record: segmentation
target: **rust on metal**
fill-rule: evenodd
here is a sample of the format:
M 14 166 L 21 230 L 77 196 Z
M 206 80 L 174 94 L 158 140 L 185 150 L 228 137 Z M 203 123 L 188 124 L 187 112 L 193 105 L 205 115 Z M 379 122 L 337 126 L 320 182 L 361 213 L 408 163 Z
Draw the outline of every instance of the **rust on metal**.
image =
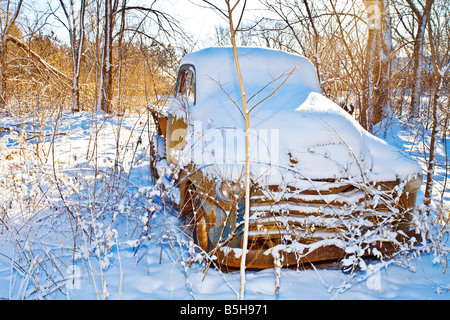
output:
M 388 226 L 393 229 L 399 228 L 407 234 L 406 238 L 399 235 L 397 241 L 404 242 L 421 238 L 412 231 L 406 231 L 409 224 L 407 212 L 411 206 L 411 198 L 416 195 L 402 196 L 395 201 L 395 195 L 385 201 L 393 203 L 378 203 L 374 206 L 370 205 L 371 195 L 366 192 L 348 184 L 337 184 L 333 181 L 325 181 L 331 188 L 296 190 L 292 188 L 287 188 L 288 192 L 282 191 L 279 186 L 270 186 L 264 192 L 253 188 L 251 206 L 251 215 L 255 218 L 250 222 L 246 263 L 247 268 L 261 269 L 274 267 L 275 263 L 271 250 L 275 250 L 280 256 L 279 262 L 283 266 L 294 266 L 312 262 L 317 263 L 342 260 L 346 255 L 345 248 L 341 248 L 335 245 L 316 246 L 307 246 L 324 239 L 333 239 L 345 233 L 345 219 L 365 219 L 376 226 L 381 218 L 392 215 L 391 209 L 397 208 L 396 219 Z M 201 214 L 197 220 L 197 228 L 201 228 L 203 235 L 198 244 L 217 258 L 216 263 L 220 268 L 239 268 L 241 260 L 239 253 L 239 240 L 235 249 L 225 246 L 217 246 L 210 241 L 206 244 L 205 236 L 209 235 L 215 223 L 215 216 L 213 208 L 208 212 L 200 208 Z M 369 245 L 365 255 L 369 256 L 374 249 L 383 254 L 390 254 L 399 248 L 395 243 L 387 241 L 378 242 Z M 357 203 L 357 207 L 345 212 L 345 200 L 339 201 L 350 194 L 354 195 L 353 201 Z M 376 190 L 386 190 L 392 193 L 399 181 L 380 183 Z M 305 252 L 290 252 L 290 244 L 295 242 L 305 246 Z M 212 197 L 205 192 L 203 196 L 203 201 L 211 201 Z M 202 222 L 201 215 L 207 215 L 206 224 L 199 226 Z M 340 223 L 329 223 L 330 219 L 334 219 Z M 284 192 L 281 198 L 276 195 L 280 192 Z M 326 207 L 332 212 L 323 212 Z M 242 235 L 234 235 L 235 238 Z
M 347 255 L 344 249 L 334 245 L 330 245 L 317 248 L 313 250 L 304 252 L 301 254 L 294 252 L 288 252 L 281 250 L 278 252 L 280 256 L 280 260 L 283 267 L 295 267 L 305 264 L 330 262 L 342 260 Z M 273 268 L 275 265 L 275 257 L 270 253 L 270 249 L 249 249 L 246 258 L 246 268 L 253 269 L 260 269 Z M 217 265 L 222 268 L 236 269 L 240 267 L 240 256 L 236 256 L 235 250 L 222 250 L 218 249 L 214 254 L 217 258 Z M 374 248 L 383 254 L 392 254 L 399 248 L 392 242 L 387 241 L 385 242 L 378 242 L 370 246 L 370 250 L 366 250 L 364 257 L 371 257 Z M 405 236 L 399 235 L 396 240 L 400 242 L 410 241 L 415 238 L 414 243 L 416 244 L 420 242 L 420 236 L 413 231 L 408 231 Z

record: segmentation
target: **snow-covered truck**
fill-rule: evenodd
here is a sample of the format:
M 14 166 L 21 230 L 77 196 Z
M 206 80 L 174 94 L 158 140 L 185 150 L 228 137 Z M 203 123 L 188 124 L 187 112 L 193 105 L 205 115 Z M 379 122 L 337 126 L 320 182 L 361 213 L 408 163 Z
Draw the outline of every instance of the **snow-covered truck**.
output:
M 351 254 L 380 256 L 395 251 L 399 244 L 419 239 L 410 226 L 417 192 L 422 182 L 421 168 L 416 162 L 406 157 L 397 149 L 363 129 L 352 116 L 322 94 L 314 66 L 304 57 L 276 50 L 241 46 L 238 50 L 250 119 L 250 147 L 251 202 L 246 267 L 251 268 L 263 268 L 342 259 Z M 181 62 L 173 100 L 166 110 L 151 109 L 158 128 L 152 165 L 156 174 L 159 166 L 181 169 L 175 176 L 180 198 L 175 200 L 182 218 L 190 226 L 195 243 L 210 256 L 219 267 L 239 267 L 242 250 L 242 238 L 244 205 L 245 139 L 246 130 L 240 89 L 232 49 L 227 47 L 212 47 L 186 55 Z

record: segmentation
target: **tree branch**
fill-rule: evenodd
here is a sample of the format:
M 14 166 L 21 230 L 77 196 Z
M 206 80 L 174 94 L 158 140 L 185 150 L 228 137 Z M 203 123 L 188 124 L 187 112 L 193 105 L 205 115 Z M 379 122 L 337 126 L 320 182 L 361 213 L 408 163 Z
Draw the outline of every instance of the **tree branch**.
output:
M 32 50 L 24 43 L 20 40 L 15 37 L 10 35 L 6 35 L 6 41 L 10 41 L 30 55 L 34 58 L 42 65 L 51 72 L 56 75 L 68 81 L 72 80 L 66 75 L 48 63 Z M 64 83 L 69 86 L 71 86 L 67 83 Z

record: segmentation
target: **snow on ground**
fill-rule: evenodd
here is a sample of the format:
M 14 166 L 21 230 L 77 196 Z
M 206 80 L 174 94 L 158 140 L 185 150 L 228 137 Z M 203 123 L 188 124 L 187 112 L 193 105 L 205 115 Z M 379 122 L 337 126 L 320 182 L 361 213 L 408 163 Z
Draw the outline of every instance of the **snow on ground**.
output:
M 148 163 L 149 151 L 148 134 L 153 128 L 145 114 L 128 116 L 123 119 L 102 114 L 66 113 L 57 121 L 54 117 L 43 126 L 36 127 L 37 119 L 15 119 L 3 116 L 1 125 L 15 130 L 0 135 L 0 299 L 211 299 L 236 299 L 239 288 L 239 272 L 224 273 L 210 267 L 205 274 L 204 266 L 195 261 L 196 255 L 187 239 L 174 229 L 181 228 L 181 222 L 169 214 L 171 208 L 153 211 L 156 192 L 152 188 Z M 274 269 L 247 271 L 245 298 L 258 300 L 321 299 L 450 299 L 450 278 L 441 264 L 435 263 L 434 253 L 422 253 L 417 257 L 410 256 L 387 262 L 368 261 L 368 270 L 345 274 L 335 266 L 282 270 L 277 295 Z M 409 136 L 397 126 L 386 137 L 390 142 L 407 148 Z M 396 133 L 401 133 L 402 141 L 395 141 Z M 120 148 L 116 154 L 116 140 Z

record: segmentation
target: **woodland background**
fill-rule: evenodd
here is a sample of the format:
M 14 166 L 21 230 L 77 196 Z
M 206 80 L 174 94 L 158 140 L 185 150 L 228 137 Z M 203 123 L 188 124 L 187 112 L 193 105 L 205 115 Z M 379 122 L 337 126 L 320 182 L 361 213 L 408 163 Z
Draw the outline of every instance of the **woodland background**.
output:
M 173 93 L 179 61 L 187 53 L 206 47 L 231 45 L 225 1 L 192 0 L 191 3 L 216 14 L 218 23 L 198 36 L 183 24 L 176 2 L 165 0 L 138 2 L 127 0 L 52 0 L 39 3 L 29 0 L 0 0 L 0 147 L 0 238 L 2 246 L 0 272 L 12 270 L 5 285 L 9 298 L 43 298 L 55 292 L 62 292 L 67 279 L 66 266 L 76 266 L 82 258 L 92 278 L 99 277 L 97 299 L 107 297 L 104 275 L 114 257 L 120 258 L 119 246 L 149 242 L 150 236 L 136 240 L 137 235 L 147 234 L 151 224 L 148 219 L 156 209 L 143 201 L 155 195 L 150 182 L 137 177 L 140 169 L 148 176 L 148 144 L 153 127 L 146 106 L 150 104 L 162 107 Z M 353 110 L 352 114 L 363 127 L 387 141 L 393 131 L 409 142 L 402 151 L 419 161 L 424 171 L 423 193 L 417 204 L 423 230 L 435 230 L 424 250 L 433 250 L 446 268 L 449 250 L 447 246 L 449 211 L 448 175 L 450 168 L 448 153 L 449 118 L 450 8 L 446 0 L 240 0 L 243 15 L 236 17 L 239 27 L 236 31 L 237 45 L 276 48 L 306 56 L 315 65 L 324 94 L 344 108 Z M 151 237 L 158 244 L 145 249 L 161 258 L 158 245 L 165 243 L 176 252 L 174 260 L 183 261 L 184 251 L 177 249 L 187 245 L 171 232 L 158 226 Z M 187 265 L 182 263 L 186 286 L 193 297 L 195 284 L 189 279 Z M 92 266 L 89 257 L 96 257 L 99 267 Z M 120 265 L 120 298 L 122 294 L 122 265 Z M 120 228 L 131 228 L 124 238 Z M 81 144 L 88 149 L 75 154 Z M 70 116 L 76 125 L 64 123 Z M 48 245 L 49 237 L 59 244 Z M 119 227 L 115 225 L 120 218 L 125 220 Z M 125 250 L 122 257 L 135 255 Z M 144 187 L 132 183 L 149 182 Z M 105 145 L 112 148 L 102 154 Z
M 108 113 L 122 114 L 159 101 L 172 93 L 179 60 L 185 54 L 205 46 L 231 45 L 228 28 L 218 23 L 214 30 L 204 30 L 206 41 L 194 43 L 192 35 L 179 23 L 179 19 L 171 10 L 176 3 L 161 12 L 164 1 L 154 1 L 137 5 L 129 0 L 83 1 L 64 0 L 47 2 L 34 11 L 34 1 L 20 0 L 2 0 L 0 7 L 0 110 L 6 113 L 21 114 L 61 108 L 74 110 L 102 110 Z M 434 170 L 435 139 L 446 141 L 448 133 L 449 39 L 449 5 L 443 0 L 317 0 L 260 0 L 256 9 L 249 10 L 251 18 L 243 21 L 237 33 L 238 45 L 271 47 L 297 53 L 310 58 L 316 67 L 323 91 L 329 97 L 341 105 L 352 105 L 355 109 L 355 117 L 369 131 L 379 122 L 394 117 L 408 120 L 404 123 L 433 130 L 429 147 L 429 170 Z M 207 6 L 220 13 L 220 1 L 196 1 L 199 6 Z M 68 38 L 60 39 L 54 31 L 64 29 Z M 432 181 L 428 181 L 426 194 L 430 195 Z

